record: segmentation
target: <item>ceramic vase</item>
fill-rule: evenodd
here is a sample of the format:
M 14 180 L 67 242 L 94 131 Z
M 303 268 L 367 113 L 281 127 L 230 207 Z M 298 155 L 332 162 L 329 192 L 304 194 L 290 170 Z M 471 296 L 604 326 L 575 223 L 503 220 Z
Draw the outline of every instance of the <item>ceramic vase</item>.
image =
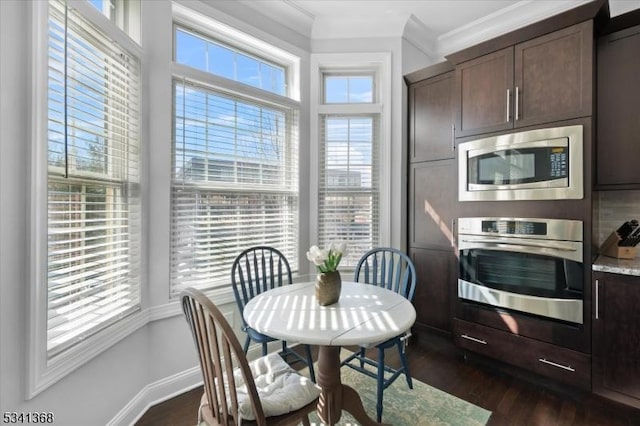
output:
M 315 291 L 317 300 L 320 306 L 325 306 L 336 303 L 339 299 L 341 291 L 341 277 L 339 271 L 331 271 L 333 272 L 318 273 L 316 280 Z

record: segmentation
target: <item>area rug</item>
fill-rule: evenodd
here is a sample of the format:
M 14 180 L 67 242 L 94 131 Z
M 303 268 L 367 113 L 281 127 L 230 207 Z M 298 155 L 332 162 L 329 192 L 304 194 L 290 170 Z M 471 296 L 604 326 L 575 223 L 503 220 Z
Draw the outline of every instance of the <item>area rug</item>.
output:
M 413 389 L 409 389 L 404 377 L 400 377 L 384 391 L 383 403 L 384 407 L 382 421 L 397 426 L 485 426 L 490 416 L 491 412 L 428 385 L 413 378 Z M 341 379 L 343 383 L 356 389 L 362 400 L 366 411 L 373 420 L 376 415 L 376 380 L 347 367 L 342 367 L 341 372 Z M 348 412 L 344 411 L 338 425 L 351 426 L 359 425 Z M 310 417 L 311 426 L 322 425 L 314 412 Z

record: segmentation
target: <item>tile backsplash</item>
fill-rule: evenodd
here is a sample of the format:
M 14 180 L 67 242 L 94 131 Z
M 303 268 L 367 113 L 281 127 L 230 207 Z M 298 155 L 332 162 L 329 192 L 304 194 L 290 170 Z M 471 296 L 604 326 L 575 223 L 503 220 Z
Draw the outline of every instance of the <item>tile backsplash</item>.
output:
M 622 191 L 602 191 L 598 192 L 597 224 L 598 234 L 598 245 L 602 244 L 611 233 L 617 229 L 624 222 L 632 219 L 636 219 L 640 221 L 640 190 L 626 190 Z

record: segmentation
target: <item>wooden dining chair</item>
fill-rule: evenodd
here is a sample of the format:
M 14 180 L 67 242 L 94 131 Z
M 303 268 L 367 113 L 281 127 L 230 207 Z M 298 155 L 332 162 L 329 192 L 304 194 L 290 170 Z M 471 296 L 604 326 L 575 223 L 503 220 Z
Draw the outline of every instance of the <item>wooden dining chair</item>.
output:
M 266 291 L 284 285 L 292 284 L 292 276 L 290 266 L 285 256 L 278 250 L 272 247 L 264 246 L 255 246 L 247 249 L 240 253 L 235 260 L 232 267 L 232 284 L 235 297 L 243 322 L 242 330 L 247 333 L 243 351 L 247 353 L 251 340 L 262 344 L 262 355 L 267 355 L 267 343 L 279 340 L 260 333 L 247 325 L 243 317 L 244 307 L 253 297 Z M 306 358 L 302 356 L 288 346 L 286 341 L 281 341 L 281 348 L 280 355 L 288 361 L 305 363 L 308 369 L 310 378 L 315 382 L 315 375 L 310 346 L 304 345 Z
M 416 275 L 415 268 L 410 258 L 401 251 L 391 248 L 375 248 L 364 254 L 356 265 L 354 276 L 354 281 L 379 286 L 395 292 L 412 301 L 415 291 Z M 395 337 L 375 345 L 377 352 L 377 360 L 366 357 L 366 347 L 362 347 L 344 360 L 341 365 L 349 367 L 377 379 L 377 400 L 376 405 L 377 421 L 381 422 L 383 407 L 383 391 L 402 374 L 404 374 L 409 388 L 413 390 L 413 386 L 405 351 L 405 342 L 408 337 L 408 333 L 403 333 Z M 402 367 L 395 369 L 385 364 L 385 350 L 394 346 L 398 348 Z M 365 364 L 375 367 L 375 372 L 365 368 Z
M 248 424 L 261 426 L 270 425 L 309 425 L 308 414 L 316 409 L 319 392 L 318 387 L 306 377 L 299 374 L 288 365 L 278 354 L 271 354 L 249 363 L 235 333 L 221 312 L 208 297 L 198 290 L 188 287 L 180 295 L 184 314 L 193 336 L 199 359 L 204 381 L 204 392 L 199 410 L 198 421 L 199 425 L 203 420 L 209 425 L 240 425 Z

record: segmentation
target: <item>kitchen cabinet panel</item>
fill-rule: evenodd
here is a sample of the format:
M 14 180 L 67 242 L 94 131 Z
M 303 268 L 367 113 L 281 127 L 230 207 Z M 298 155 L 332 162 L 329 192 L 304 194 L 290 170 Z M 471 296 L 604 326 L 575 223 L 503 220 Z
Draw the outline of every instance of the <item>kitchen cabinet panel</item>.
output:
M 640 277 L 607 273 L 596 272 L 592 275 L 594 279 L 593 344 L 593 392 L 640 409 L 640 308 Z
M 460 137 L 509 129 L 513 127 L 511 108 L 511 93 L 513 86 L 513 48 L 510 47 L 461 64 L 456 67 L 456 101 L 458 105 L 456 132 L 456 137 Z
M 460 137 L 525 127 L 592 115 L 593 89 L 593 22 L 590 20 L 456 65 L 456 101 L 458 105 L 456 137 Z
M 601 189 L 640 189 L 640 167 L 637 161 L 640 156 L 640 84 L 638 84 L 640 73 L 640 25 L 604 36 L 598 41 L 597 58 L 597 127 L 596 188 Z
M 408 250 L 416 268 L 417 284 L 413 302 L 417 310 L 416 329 L 451 333 L 452 307 L 452 296 L 456 278 L 456 259 L 453 246 L 453 234 L 456 200 L 456 176 L 454 118 L 455 111 L 454 98 L 455 75 L 450 65 L 440 64 L 420 70 L 419 74 L 428 77 L 412 81 L 408 88 L 409 98 L 408 112 L 409 118 L 408 212 Z
M 415 307 L 417 316 L 416 321 L 417 325 L 446 332 L 451 332 L 452 309 L 452 296 L 457 274 L 456 269 L 457 262 L 452 251 L 429 250 L 416 248 L 412 248 L 409 253 L 416 269 L 417 281 L 413 303 Z
M 521 127 L 592 115 L 593 69 L 593 21 L 587 21 L 515 46 L 515 98 L 514 103 L 515 127 Z
M 442 161 L 415 163 L 410 166 L 409 187 L 409 244 L 413 247 L 429 248 L 452 251 L 454 209 L 456 197 L 456 167 L 455 160 L 440 160 Z
M 589 355 L 517 335 L 512 333 L 508 333 L 478 324 L 454 319 L 454 341 L 461 348 L 474 352 L 517 366 L 529 371 L 587 390 L 591 388 L 591 359 Z
M 411 162 L 428 161 L 455 158 L 455 140 L 453 124 L 454 109 L 453 104 L 454 73 L 452 71 L 441 75 L 425 80 L 410 86 L 409 93 L 410 129 L 409 149 Z

